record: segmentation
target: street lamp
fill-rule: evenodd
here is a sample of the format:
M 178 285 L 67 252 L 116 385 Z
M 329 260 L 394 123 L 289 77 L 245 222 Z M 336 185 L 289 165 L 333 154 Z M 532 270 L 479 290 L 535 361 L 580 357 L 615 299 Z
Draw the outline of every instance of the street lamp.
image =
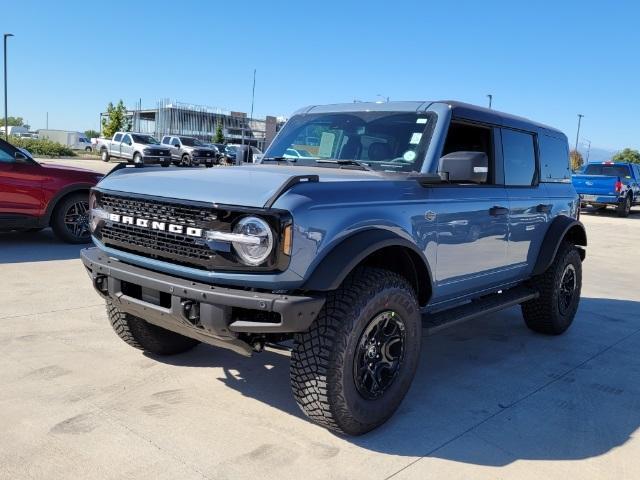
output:
M 4 121 L 5 127 L 5 138 L 8 142 L 8 119 L 7 96 L 7 38 L 15 35 L 9 33 L 5 33 L 4 36 L 4 97 L 4 109 L 5 123 Z
M 576 138 L 575 147 L 574 149 L 577 153 L 578 146 L 578 142 L 581 124 L 581 119 L 585 116 L 582 114 L 578 114 L 578 124 Z
M 582 140 L 584 145 L 586 143 L 588 147 L 587 152 L 585 163 L 586 164 L 588 164 L 590 152 L 591 144 L 592 143 L 590 140 L 583 138 Z
M 488 108 L 491 109 L 492 107 L 492 101 L 493 95 L 491 94 L 487 94 L 488 100 L 489 98 L 489 103 Z

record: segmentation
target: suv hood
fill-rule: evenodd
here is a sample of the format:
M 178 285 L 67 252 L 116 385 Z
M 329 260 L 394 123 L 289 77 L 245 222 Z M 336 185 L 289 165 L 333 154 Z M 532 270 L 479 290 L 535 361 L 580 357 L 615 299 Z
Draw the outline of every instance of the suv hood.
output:
M 169 169 L 151 168 L 145 169 L 123 168 L 104 178 L 99 184 L 99 188 L 116 192 L 131 193 L 176 199 L 180 199 L 212 203 L 262 208 L 273 195 L 292 177 L 299 175 L 318 175 L 320 182 L 361 181 L 389 180 L 388 176 L 379 172 L 331 168 L 305 167 L 290 167 L 266 165 L 253 165 L 251 166 L 223 167 L 208 169 Z

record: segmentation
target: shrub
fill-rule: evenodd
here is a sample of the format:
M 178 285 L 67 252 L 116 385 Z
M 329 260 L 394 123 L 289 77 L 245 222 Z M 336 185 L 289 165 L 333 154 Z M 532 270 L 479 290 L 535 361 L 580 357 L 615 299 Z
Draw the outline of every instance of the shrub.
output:
M 64 156 L 75 156 L 76 154 L 68 147 L 56 142 L 46 139 L 25 138 L 21 137 L 9 136 L 9 142 L 16 147 L 23 148 L 29 151 L 32 155 L 36 156 L 40 155 L 45 156 L 57 157 Z

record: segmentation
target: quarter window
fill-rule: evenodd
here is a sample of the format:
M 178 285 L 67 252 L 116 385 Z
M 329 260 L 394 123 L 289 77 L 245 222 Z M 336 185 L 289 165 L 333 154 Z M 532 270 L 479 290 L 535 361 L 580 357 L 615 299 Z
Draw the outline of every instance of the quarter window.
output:
M 534 142 L 534 137 L 532 134 L 506 129 L 502 129 L 502 140 L 504 164 L 505 184 L 513 186 L 530 186 L 534 184 L 536 179 L 536 160 Z

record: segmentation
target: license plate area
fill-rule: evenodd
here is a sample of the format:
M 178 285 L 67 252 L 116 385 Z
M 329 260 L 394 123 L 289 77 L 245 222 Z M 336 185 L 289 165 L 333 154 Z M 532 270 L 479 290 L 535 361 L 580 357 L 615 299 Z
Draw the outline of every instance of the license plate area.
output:
M 595 195 L 583 195 L 582 198 L 585 201 L 595 201 L 597 198 L 597 196 Z

